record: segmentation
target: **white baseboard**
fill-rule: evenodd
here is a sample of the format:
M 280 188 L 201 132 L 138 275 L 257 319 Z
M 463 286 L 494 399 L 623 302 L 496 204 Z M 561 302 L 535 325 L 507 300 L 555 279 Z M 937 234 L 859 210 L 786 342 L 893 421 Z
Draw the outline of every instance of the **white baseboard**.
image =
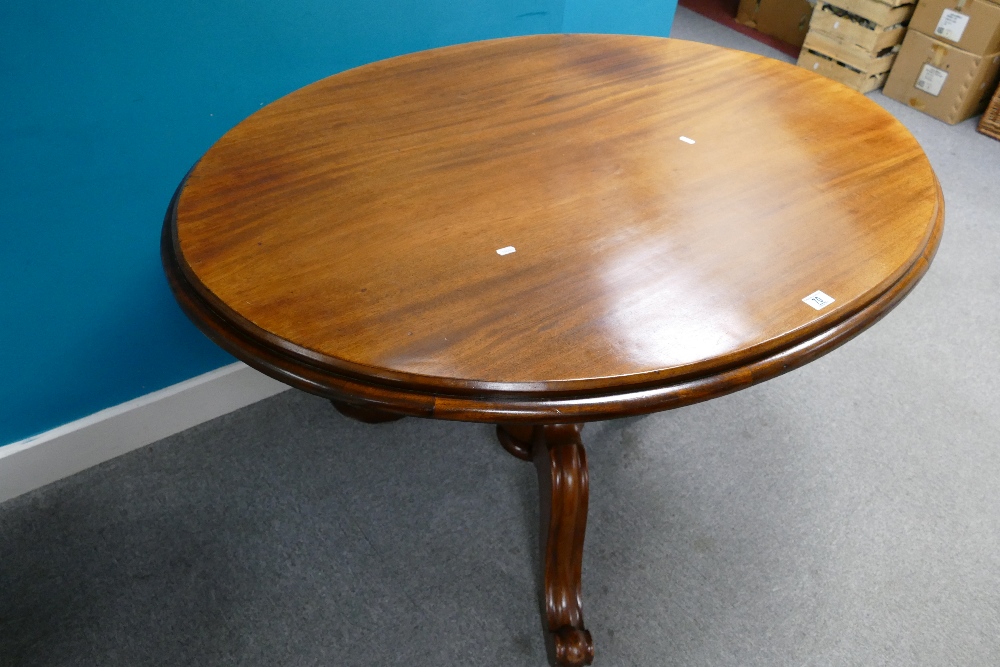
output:
M 239 362 L 104 410 L 30 438 L 0 447 L 0 503 L 110 459 L 281 392 L 289 387 Z

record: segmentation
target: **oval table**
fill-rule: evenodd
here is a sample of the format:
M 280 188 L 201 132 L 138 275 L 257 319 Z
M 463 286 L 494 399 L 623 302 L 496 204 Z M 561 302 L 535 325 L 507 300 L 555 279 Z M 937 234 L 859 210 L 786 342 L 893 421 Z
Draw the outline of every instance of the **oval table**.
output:
M 800 366 L 835 348 L 881 318 L 909 292 L 928 267 L 942 234 L 944 203 L 937 180 L 917 141 L 890 114 L 860 94 L 797 67 L 755 55 L 671 39 L 596 35 L 543 35 L 473 43 L 411 54 L 349 70 L 309 85 L 263 108 L 230 131 L 203 156 L 178 188 L 163 226 L 162 258 L 171 287 L 184 311 L 212 340 L 256 369 L 295 387 L 329 398 L 341 413 L 370 423 L 411 416 L 497 424 L 502 446 L 537 467 L 541 504 L 542 592 L 550 660 L 561 665 L 591 664 L 594 644 L 583 622 L 580 581 L 589 484 L 581 423 L 680 407 L 750 386 Z

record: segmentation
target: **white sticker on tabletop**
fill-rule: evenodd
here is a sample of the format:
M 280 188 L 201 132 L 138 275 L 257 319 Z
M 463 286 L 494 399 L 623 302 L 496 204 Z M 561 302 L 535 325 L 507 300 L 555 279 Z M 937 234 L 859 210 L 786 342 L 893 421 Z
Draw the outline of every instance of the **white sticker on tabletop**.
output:
M 512 246 L 508 246 L 503 248 L 496 250 L 497 254 L 502 256 L 513 253 L 517 250 Z
M 915 84 L 916 88 L 934 96 L 939 96 L 943 86 L 948 76 L 948 72 L 940 69 L 929 64 L 924 64 L 919 76 Z
M 816 310 L 820 310 L 831 303 L 835 302 L 835 299 L 821 291 L 817 290 L 817 291 L 802 299 L 802 301 Z
M 950 9 L 944 9 L 940 19 L 935 30 L 935 35 L 954 42 L 960 41 L 965 29 L 970 20 L 970 16 Z

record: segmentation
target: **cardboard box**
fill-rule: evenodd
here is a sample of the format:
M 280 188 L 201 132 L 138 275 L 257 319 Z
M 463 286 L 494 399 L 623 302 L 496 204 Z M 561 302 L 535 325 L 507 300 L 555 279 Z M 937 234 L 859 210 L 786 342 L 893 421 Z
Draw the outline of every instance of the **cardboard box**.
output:
M 809 22 L 813 8 L 807 0 L 741 0 L 736 17 L 736 21 L 795 46 L 801 46 L 809 27 Z
M 810 33 L 821 34 L 826 42 L 838 45 L 840 50 L 850 50 L 862 54 L 876 54 L 902 42 L 906 29 L 904 23 L 912 14 L 914 6 L 908 5 L 892 8 L 872 0 L 836 0 L 836 3 L 818 2 L 811 20 Z M 833 52 L 822 51 L 833 56 Z
M 997 83 L 1000 72 L 1000 52 L 985 56 L 974 54 L 944 43 L 915 30 L 910 30 L 906 36 L 884 88 L 883 94 L 950 124 L 954 124 L 982 111 Z
M 995 139 L 1000 140 L 1000 87 L 998 87 L 987 107 L 982 117 L 978 126 L 978 131 Z
M 905 23 L 914 12 L 914 4 L 892 5 L 876 0 L 819 0 L 811 18 L 810 28 L 803 45 L 798 64 L 806 68 L 838 81 L 860 92 L 868 92 L 883 86 L 906 31 Z
M 1000 52 L 1000 5 L 984 0 L 920 0 L 909 26 L 911 30 L 915 30 L 976 55 L 990 54 Z
M 831 4 L 854 15 L 862 17 L 883 27 L 888 27 L 906 23 L 914 12 L 916 5 L 915 0 L 904 0 L 898 4 L 891 5 L 879 0 L 822 0 L 816 4 L 818 10 L 822 4 Z
M 859 71 L 866 71 L 871 73 L 888 72 L 894 62 L 898 49 L 892 47 L 873 52 L 860 49 L 850 45 L 845 45 L 832 40 L 823 33 L 810 31 L 803 45 L 803 50 L 810 50 L 829 57 L 848 65 Z
M 846 63 L 830 56 L 804 47 L 801 53 L 797 64 L 801 67 L 805 68 L 839 82 L 859 92 L 864 93 L 877 89 L 883 85 L 889 75 L 889 71 L 896 56 L 895 52 L 878 57 L 872 57 L 860 67 Z M 807 45 L 811 37 L 807 37 Z

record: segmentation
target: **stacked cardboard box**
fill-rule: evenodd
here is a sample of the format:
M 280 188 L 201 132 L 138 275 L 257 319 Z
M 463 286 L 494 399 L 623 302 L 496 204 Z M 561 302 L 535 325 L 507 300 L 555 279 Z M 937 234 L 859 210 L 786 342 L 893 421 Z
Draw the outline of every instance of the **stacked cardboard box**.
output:
M 795 46 L 801 46 L 807 32 L 812 9 L 811 0 L 741 0 L 737 9 L 736 21 Z
M 884 94 L 952 125 L 978 113 L 986 106 L 1000 76 L 1000 5 L 986 0 L 920 0 L 910 24 L 910 28 L 885 87 Z
M 978 125 L 978 131 L 995 139 L 1000 140 L 1000 87 L 998 87 L 987 107 Z
M 906 24 L 915 10 L 911 0 L 819 0 L 814 8 L 810 24 L 798 62 L 800 66 L 813 70 L 861 92 L 867 92 L 881 87 L 886 79 L 906 31 Z

